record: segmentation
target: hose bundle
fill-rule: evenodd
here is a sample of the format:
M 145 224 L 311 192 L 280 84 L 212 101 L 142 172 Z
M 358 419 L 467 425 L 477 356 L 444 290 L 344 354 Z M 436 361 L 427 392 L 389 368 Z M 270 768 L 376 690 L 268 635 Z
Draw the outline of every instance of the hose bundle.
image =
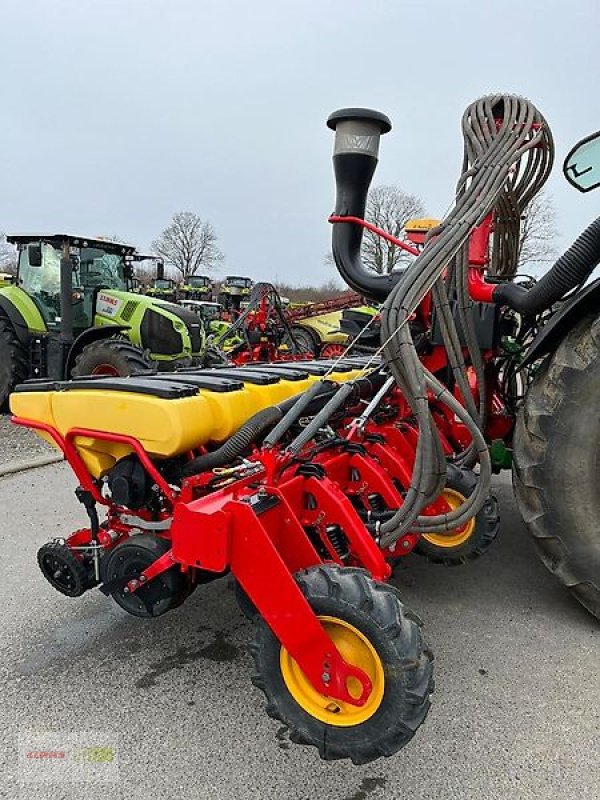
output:
M 483 367 L 473 325 L 468 287 L 468 241 L 470 233 L 491 212 L 499 228 L 494 240 L 493 261 L 496 274 L 513 274 L 516 267 L 520 215 L 526 204 L 543 185 L 553 164 L 553 143 L 548 126 L 540 112 L 526 99 L 508 95 L 495 95 L 482 98 L 467 108 L 463 117 L 464 153 L 462 173 L 458 182 L 454 207 L 439 226 L 431 231 L 423 252 L 401 276 L 385 302 L 382 314 L 382 338 L 384 358 L 395 380 L 409 403 L 417 421 L 419 433 L 413 476 L 403 504 L 393 517 L 381 525 L 382 543 L 385 547 L 394 542 L 408 529 L 424 532 L 455 528 L 466 523 L 483 505 L 488 495 L 491 478 L 491 464 L 487 445 L 481 431 L 485 406 Z M 428 391 L 445 404 L 463 421 L 472 436 L 473 444 L 465 460 L 480 462 L 480 479 L 475 490 L 460 508 L 443 515 L 421 516 L 421 511 L 438 497 L 445 485 L 446 462 L 437 428 L 429 410 Z M 466 406 L 462 406 L 454 397 L 423 365 L 419 358 L 407 323 L 410 316 L 431 289 L 451 369 Z M 459 316 L 471 362 L 476 370 L 481 398 L 479 410 L 475 406 L 468 384 L 462 349 L 449 301 L 452 296 L 457 298 Z

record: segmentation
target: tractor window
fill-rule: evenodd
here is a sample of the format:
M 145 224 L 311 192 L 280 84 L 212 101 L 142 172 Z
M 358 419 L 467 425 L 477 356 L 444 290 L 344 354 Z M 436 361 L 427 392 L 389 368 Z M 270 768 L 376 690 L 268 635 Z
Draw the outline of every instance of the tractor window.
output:
M 51 327 L 60 323 L 60 267 L 61 253 L 50 244 L 42 243 L 42 265 L 38 267 L 29 265 L 28 250 L 26 246 L 19 253 L 19 274 L 18 283 L 20 287 L 30 295 L 38 307 L 46 324 Z
M 236 277 L 231 277 L 227 279 L 227 282 L 230 286 L 238 288 L 249 288 L 251 285 L 251 280 L 246 278 Z
M 119 254 L 106 253 L 103 249 L 89 247 L 80 250 L 78 270 L 79 285 L 86 289 L 92 289 L 103 288 L 127 291 L 127 283 L 125 274 L 123 257 Z
M 199 276 L 190 276 L 188 279 L 188 285 L 194 288 L 201 288 L 209 286 L 209 279 Z
M 211 321 L 219 318 L 220 314 L 220 306 L 205 305 L 202 310 L 203 315 L 206 320 Z

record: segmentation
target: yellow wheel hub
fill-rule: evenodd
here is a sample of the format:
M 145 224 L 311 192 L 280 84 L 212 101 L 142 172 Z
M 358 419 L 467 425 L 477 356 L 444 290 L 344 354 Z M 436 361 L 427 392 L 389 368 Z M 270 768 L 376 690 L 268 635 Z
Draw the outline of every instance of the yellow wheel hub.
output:
M 327 724 L 343 727 L 358 725 L 372 717 L 379 707 L 383 698 L 385 681 L 383 665 L 377 652 L 371 643 L 363 633 L 342 619 L 326 616 L 318 616 L 323 627 L 343 658 L 347 663 L 364 671 L 368 676 L 372 684 L 372 690 L 364 705 L 355 706 L 319 693 L 313 686 L 295 661 L 282 646 L 280 654 L 280 667 L 286 687 L 298 705 L 311 716 Z M 349 678 L 347 689 L 352 697 L 359 698 L 363 690 L 360 682 L 354 678 Z
M 423 539 L 437 547 L 450 549 L 458 547 L 462 545 L 470 538 L 474 531 L 476 526 L 475 517 L 472 517 L 465 525 L 447 532 L 423 534 Z M 446 488 L 442 494 L 442 499 L 447 503 L 451 510 L 455 510 L 461 506 L 465 501 L 465 497 L 460 493 L 452 489 Z

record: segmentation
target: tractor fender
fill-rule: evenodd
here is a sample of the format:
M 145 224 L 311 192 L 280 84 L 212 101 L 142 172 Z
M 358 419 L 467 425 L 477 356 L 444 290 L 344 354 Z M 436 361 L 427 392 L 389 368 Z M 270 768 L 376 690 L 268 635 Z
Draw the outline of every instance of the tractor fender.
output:
M 21 313 L 7 297 L 0 295 L 0 315 L 4 316 L 11 324 L 15 333 L 21 344 L 28 348 L 29 345 L 29 328 L 25 319 Z
M 122 324 L 112 324 L 87 329 L 77 336 L 69 351 L 66 362 L 64 375 L 65 379 L 69 378 L 77 356 L 85 346 L 93 342 L 109 338 L 120 332 L 130 330 L 131 326 Z
M 521 364 L 522 367 L 531 363 L 554 351 L 565 336 L 584 316 L 595 311 L 600 311 L 600 277 L 586 286 L 563 304 L 559 309 L 542 328 L 530 346 Z

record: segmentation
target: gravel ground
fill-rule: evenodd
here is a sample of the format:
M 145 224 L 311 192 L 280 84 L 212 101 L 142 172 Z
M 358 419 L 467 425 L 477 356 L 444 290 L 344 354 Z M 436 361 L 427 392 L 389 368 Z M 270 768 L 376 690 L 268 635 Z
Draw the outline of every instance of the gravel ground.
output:
M 409 555 L 395 580 L 407 605 L 424 618 L 427 636 L 436 656 L 436 690 L 430 715 L 409 746 L 396 755 L 359 768 L 345 762 L 321 762 L 314 750 L 291 744 L 285 727 L 265 715 L 262 694 L 249 683 L 253 665 L 245 646 L 253 634 L 252 625 L 239 614 L 228 578 L 201 587 L 179 608 L 156 621 L 131 618 L 96 590 L 72 601 L 54 591 L 40 576 L 34 555 L 42 541 L 79 527 L 85 520 L 72 492 L 76 484 L 66 464 L 59 464 L 0 479 L 0 507 L 11 524 L 0 526 L 0 541 L 5 567 L 0 589 L 0 797 L 12 800 L 147 800 L 417 800 L 597 800 L 600 795 L 600 627 L 540 565 L 515 510 L 507 476 L 497 486 L 503 521 L 499 539 L 482 559 L 464 567 L 446 570 Z M 90 766 L 71 784 L 59 767 L 56 782 L 25 783 L 26 752 L 36 746 L 39 731 L 54 731 L 60 746 L 108 743 L 117 754 L 112 784 L 101 788 L 90 784 Z
M 32 457 L 51 454 L 57 451 L 38 436 L 28 429 L 12 424 L 8 414 L 0 414 L 0 466 L 17 461 L 23 461 Z

